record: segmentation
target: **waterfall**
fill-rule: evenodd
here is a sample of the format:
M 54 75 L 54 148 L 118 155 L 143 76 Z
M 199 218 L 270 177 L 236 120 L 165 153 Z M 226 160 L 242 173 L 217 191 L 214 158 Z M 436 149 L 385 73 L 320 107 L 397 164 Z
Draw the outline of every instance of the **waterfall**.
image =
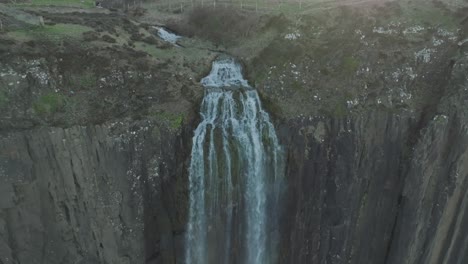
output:
M 268 264 L 275 263 L 276 256 L 277 226 L 277 212 L 283 167 L 282 149 L 279 143 L 273 126 L 268 115 L 262 108 L 258 94 L 243 77 L 241 66 L 231 58 L 214 61 L 211 73 L 201 81 L 205 88 L 205 94 L 201 107 L 201 122 L 194 133 L 189 174 L 189 218 L 186 236 L 186 264 L 236 263 L 257 264 Z

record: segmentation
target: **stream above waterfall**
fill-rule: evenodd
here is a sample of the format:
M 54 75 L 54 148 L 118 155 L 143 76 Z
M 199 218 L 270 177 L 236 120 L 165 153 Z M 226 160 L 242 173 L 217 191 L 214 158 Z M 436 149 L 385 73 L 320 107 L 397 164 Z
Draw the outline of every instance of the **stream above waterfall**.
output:
M 172 32 L 171 32 L 163 27 L 156 26 L 154 27 L 157 31 L 157 35 L 163 40 L 172 44 L 176 46 L 180 46 L 177 43 L 178 40 L 182 38 L 182 37 Z

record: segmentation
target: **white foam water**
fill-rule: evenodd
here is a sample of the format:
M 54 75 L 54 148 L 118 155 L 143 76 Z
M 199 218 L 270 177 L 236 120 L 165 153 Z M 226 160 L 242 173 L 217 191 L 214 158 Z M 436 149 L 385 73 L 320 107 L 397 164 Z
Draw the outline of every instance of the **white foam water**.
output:
M 155 27 L 153 28 L 157 29 L 157 33 L 160 38 L 165 41 L 173 44 L 177 46 L 177 41 L 182 37 L 169 31 L 162 27 Z
M 201 122 L 194 133 L 189 174 L 189 218 L 186 235 L 186 250 L 185 263 L 190 264 L 230 263 L 269 264 L 275 263 L 276 255 L 276 241 L 275 236 L 276 212 L 280 182 L 283 172 L 282 150 L 268 114 L 262 108 L 260 99 L 256 91 L 252 89 L 242 75 L 241 66 L 232 59 L 214 61 L 211 73 L 201 81 L 206 88 L 201 108 Z M 229 89 L 233 86 L 239 87 L 239 89 Z
M 224 88 L 233 87 L 238 87 L 251 88 L 247 80 L 245 80 L 242 74 L 242 69 L 241 65 L 231 58 L 225 59 L 214 61 L 211 71 L 208 76 L 207 76 L 201 80 L 202 85 L 206 87 L 215 87 L 219 88 L 224 87 Z

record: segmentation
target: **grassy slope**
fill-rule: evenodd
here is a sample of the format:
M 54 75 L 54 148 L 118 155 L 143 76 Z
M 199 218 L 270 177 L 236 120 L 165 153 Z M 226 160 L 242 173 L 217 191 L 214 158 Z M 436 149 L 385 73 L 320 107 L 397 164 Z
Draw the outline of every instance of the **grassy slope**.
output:
M 354 13 L 346 9 L 339 9 L 299 14 L 286 8 L 282 14 L 259 15 L 233 12 L 218 12 L 202 16 L 202 20 L 196 21 L 197 28 L 189 27 L 193 36 L 191 40 L 183 40 L 183 45 L 189 48 L 179 48 L 143 40 L 154 35 L 151 29 L 133 21 L 131 25 L 136 25 L 137 30 L 125 28 L 123 24 L 115 24 L 114 30 L 97 30 L 85 25 L 60 22 L 56 24 L 50 23 L 43 27 L 34 27 L 10 31 L 4 36 L 19 43 L 42 40 L 59 46 L 64 40 L 73 42 L 82 49 L 97 52 L 107 49 L 119 49 L 145 53 L 147 59 L 164 65 L 166 71 L 181 74 L 177 78 L 197 80 L 208 70 L 210 60 L 217 54 L 206 49 L 223 50 L 240 58 L 245 62 L 249 79 L 260 91 L 269 110 L 281 116 L 293 116 L 303 113 L 321 113 L 343 117 L 348 111 L 347 102 L 371 96 L 387 96 L 391 91 L 372 90 L 372 86 L 381 87 L 380 80 L 374 76 L 356 78 L 356 72 L 377 62 L 377 51 L 393 59 L 394 48 L 399 49 L 397 45 L 409 45 L 397 36 L 372 36 L 372 27 L 377 26 L 386 26 L 396 21 L 405 23 L 405 28 L 414 25 L 422 25 L 426 27 L 441 27 L 450 30 L 456 25 L 456 19 L 441 12 L 437 13 L 438 8 L 427 6 L 427 10 L 404 4 L 397 10 L 389 11 L 388 6 L 384 11 L 364 10 Z M 74 105 L 77 112 L 81 103 L 74 103 L 79 96 L 72 100 L 45 100 L 37 99 L 35 110 L 50 116 L 50 112 L 67 110 L 67 106 Z M 411 65 L 410 61 L 414 59 L 413 51 L 408 49 L 403 62 L 387 59 L 388 68 L 378 66 L 372 70 L 390 72 L 399 66 Z M 94 74 L 89 78 L 89 72 L 78 72 L 71 74 L 68 79 L 79 84 L 90 79 L 92 84 L 85 88 L 89 91 L 100 77 Z M 359 28 L 364 30 L 370 45 L 378 45 L 373 48 L 364 48 L 354 31 Z M 172 24 L 179 26 L 193 21 L 184 21 L 180 15 L 171 15 L 166 17 L 172 20 Z M 9 94 L 4 91 L 0 95 L 0 104 L 4 105 L 8 103 Z M 286 34 L 300 32 L 300 38 L 296 40 L 285 39 Z M 93 38 L 85 40 L 83 33 L 93 32 Z M 174 112 L 167 109 L 155 108 L 153 112 Z M 415 41 L 425 41 L 428 35 L 422 35 Z M 103 40 L 105 35 L 113 39 L 114 43 Z M 49 102 L 58 102 L 60 107 L 50 106 Z M 69 1 L 53 1 L 65 5 Z M 136 40 L 133 35 L 136 31 L 140 34 Z M 71 87 L 83 87 L 73 83 Z M 301 77 L 296 77 L 295 72 L 299 72 Z M 114 23 L 103 20 L 104 24 Z M 368 92 L 362 87 L 370 87 Z M 41 96 L 49 96 L 45 91 Z
M 72 7 L 87 8 L 91 8 L 95 6 L 95 1 L 93 0 L 30 0 L 30 1 L 23 3 L 12 4 L 15 6 L 55 6 Z
M 245 62 L 250 81 L 257 86 L 266 102 L 282 116 L 293 116 L 310 113 L 318 113 L 336 116 L 345 116 L 351 108 L 355 111 L 362 107 L 376 107 L 375 104 L 393 109 L 412 109 L 424 106 L 427 96 L 433 96 L 431 81 L 422 80 L 417 82 L 429 88 L 412 86 L 408 76 L 413 73 L 403 73 L 404 83 L 398 83 L 395 77 L 408 69 L 415 72 L 432 65 L 423 66 L 415 62 L 415 53 L 426 47 L 440 52 L 439 59 L 446 58 L 444 52 L 449 52 L 451 45 L 448 40 L 449 36 L 441 36 L 438 31 L 456 36 L 458 26 L 460 19 L 443 6 L 431 3 L 395 3 L 389 4 L 352 6 L 333 8 L 318 6 L 312 6 L 299 12 L 295 6 L 283 5 L 281 11 L 268 14 L 248 12 L 244 15 L 232 10 L 225 12 L 221 9 L 214 9 L 208 14 L 189 14 L 169 24 L 178 31 L 211 41 L 227 52 L 240 58 Z M 375 34 L 374 28 L 395 29 L 395 34 Z M 404 29 L 423 27 L 422 33 L 404 35 Z M 440 46 L 434 46 L 433 41 L 434 37 L 442 40 L 444 44 Z M 287 34 L 299 34 L 297 39 L 293 40 L 286 39 Z M 354 102 L 359 102 L 357 106 L 353 106 Z
M 27 29 L 22 29 L 8 32 L 7 35 L 13 39 L 20 41 L 28 41 L 38 39 L 49 40 L 55 42 L 68 38 L 71 39 L 81 39 L 84 32 L 90 31 L 94 30 L 92 28 L 85 26 L 73 24 L 57 24 L 51 25 L 32 27 Z
M 37 89 L 28 100 L 20 100 L 25 79 L 5 72 L 5 78 L 0 78 L 0 122 L 12 119 L 8 116 L 19 116 L 34 123 L 42 123 L 66 126 L 78 123 L 91 123 L 106 120 L 116 115 L 126 115 L 145 116 L 157 122 L 161 122 L 173 130 L 179 129 L 182 122 L 191 117 L 191 101 L 198 96 L 194 85 L 194 91 L 181 91 L 187 87 L 186 83 L 192 83 L 209 70 L 210 62 L 217 53 L 201 48 L 202 44 L 191 41 L 197 48 L 178 48 L 163 42 L 156 37 L 152 28 L 124 17 L 88 12 L 83 14 L 71 13 L 62 14 L 60 8 L 28 7 L 23 10 L 44 16 L 45 26 L 36 26 L 29 24 L 4 28 L 5 32 L 0 32 L 0 49 L 9 50 L 10 57 L 5 62 L 12 60 L 33 59 L 38 71 L 52 67 L 57 67 L 58 72 L 49 72 L 49 74 L 60 74 L 52 77 L 48 85 L 42 86 L 32 83 L 33 89 Z M 124 75 L 126 85 L 122 87 L 120 74 Z M 21 108 L 29 109 L 18 114 Z M 158 103 L 146 104 L 152 100 Z M 48 66 L 50 62 L 59 63 Z M 22 7 L 11 7 L 18 10 Z M 23 59 L 22 52 L 27 56 Z

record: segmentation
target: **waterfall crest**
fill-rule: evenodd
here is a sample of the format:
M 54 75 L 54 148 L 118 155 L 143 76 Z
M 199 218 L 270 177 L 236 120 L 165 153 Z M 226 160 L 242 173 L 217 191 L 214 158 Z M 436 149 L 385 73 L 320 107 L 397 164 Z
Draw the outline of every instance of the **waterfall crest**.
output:
M 261 107 L 261 102 L 257 93 L 242 76 L 241 66 L 232 59 L 214 61 L 211 73 L 201 81 L 206 88 L 201 108 L 201 122 L 194 133 L 189 174 L 189 221 L 187 227 L 185 264 L 232 263 L 261 264 L 274 263 L 276 258 L 277 214 L 279 189 L 283 171 L 283 163 L 282 150 L 269 116 Z

